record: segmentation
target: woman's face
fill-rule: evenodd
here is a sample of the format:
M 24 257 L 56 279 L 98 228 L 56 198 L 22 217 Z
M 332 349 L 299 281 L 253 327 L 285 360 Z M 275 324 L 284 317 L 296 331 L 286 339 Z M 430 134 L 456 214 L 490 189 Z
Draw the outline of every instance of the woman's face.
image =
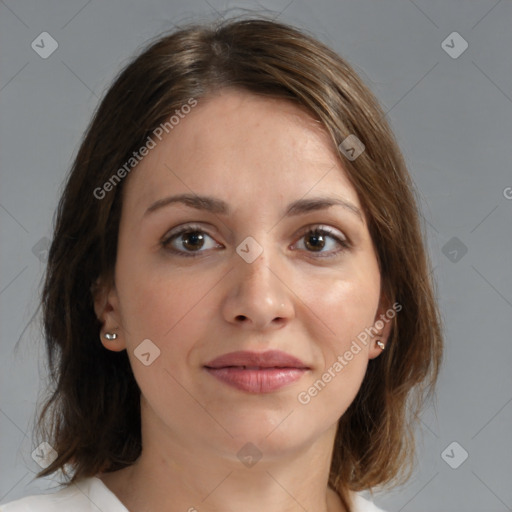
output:
M 369 359 L 380 354 L 374 339 L 362 344 L 356 337 L 374 324 L 385 310 L 380 304 L 380 274 L 374 250 L 358 196 L 346 176 L 327 133 L 301 109 L 286 102 L 228 90 L 201 101 L 159 142 L 130 174 L 124 192 L 114 286 L 108 293 L 107 307 L 97 306 L 106 331 L 116 331 L 119 341 L 103 341 L 112 351 L 126 349 L 141 392 L 143 422 L 153 433 L 187 446 L 234 459 L 245 443 L 252 443 L 266 456 L 283 454 L 328 437 L 332 443 L 337 422 L 358 393 Z M 236 357 L 213 361 L 232 352 L 244 352 Z M 267 351 L 281 351 L 275 358 L 265 357 Z M 172 197 L 187 195 L 185 201 L 171 201 Z M 327 208 L 323 202 L 340 201 Z M 287 360 L 283 353 L 300 361 Z

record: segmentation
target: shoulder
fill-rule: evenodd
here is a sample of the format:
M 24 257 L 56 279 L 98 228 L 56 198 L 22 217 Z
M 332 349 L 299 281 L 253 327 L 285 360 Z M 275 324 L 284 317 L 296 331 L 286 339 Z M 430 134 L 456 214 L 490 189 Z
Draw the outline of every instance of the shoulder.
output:
M 378 507 L 372 502 L 364 498 L 360 494 L 356 493 L 353 496 L 353 512 L 386 512 Z
M 71 510 L 74 512 L 96 512 L 102 510 L 101 506 L 105 503 L 104 491 L 101 487 L 101 483 L 96 477 L 91 477 L 72 484 L 52 493 L 46 494 L 31 495 L 5 504 L 0 505 L 0 512 L 68 512 Z M 123 510 L 123 507 L 119 508 L 114 507 L 109 509 L 113 511 Z
M 45 512 L 71 510 L 75 510 L 79 512 L 87 510 L 88 501 L 85 495 L 80 492 L 78 488 L 73 486 L 64 488 L 52 493 L 46 494 L 31 495 L 2 505 L 0 505 L 0 512 Z

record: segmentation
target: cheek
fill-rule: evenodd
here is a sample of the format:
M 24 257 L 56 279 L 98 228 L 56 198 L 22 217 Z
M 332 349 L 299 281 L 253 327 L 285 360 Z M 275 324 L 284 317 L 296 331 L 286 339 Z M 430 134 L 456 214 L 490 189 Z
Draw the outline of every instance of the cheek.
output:
M 171 356 L 179 352 L 185 352 L 180 358 L 186 357 L 190 347 L 191 341 L 200 337 L 201 327 L 210 324 L 212 307 L 210 303 L 212 295 L 210 293 L 218 281 L 218 277 L 206 274 L 196 275 L 192 278 L 189 272 L 166 272 L 144 271 L 144 266 L 124 265 L 120 260 L 116 278 L 119 284 L 118 289 L 120 300 L 119 306 L 122 324 L 126 331 L 128 348 L 133 352 L 143 339 L 149 339 L 161 349 L 162 355 L 172 352 Z M 170 358 L 171 362 L 176 360 L 175 356 Z
M 310 317 L 316 321 L 310 323 L 310 337 L 316 341 L 322 353 L 322 366 L 311 376 L 302 388 L 302 394 L 297 397 L 299 403 L 312 410 L 326 421 L 334 421 L 343 414 L 355 397 L 364 378 L 368 364 L 369 338 L 365 331 L 373 325 L 379 301 L 380 284 L 379 275 L 371 272 L 354 272 L 350 279 L 339 279 L 332 282 L 328 289 L 320 293 L 310 292 L 309 301 L 313 310 L 318 315 Z
M 323 338 L 339 353 L 343 353 L 354 339 L 362 332 L 373 324 L 379 301 L 380 285 L 379 275 L 369 272 L 365 275 L 354 274 L 348 278 L 342 278 L 331 280 L 329 287 L 311 293 L 308 300 L 313 310 L 318 315 L 315 324 L 317 337 L 322 326 Z
M 373 324 L 375 312 L 378 305 L 378 288 L 363 281 L 348 281 L 335 282 L 328 291 L 314 302 L 315 311 L 319 311 L 319 317 L 314 324 L 316 331 L 310 330 L 310 336 L 315 339 L 322 356 L 321 364 L 305 383 L 297 397 L 297 402 L 309 410 L 310 418 L 314 417 L 322 423 L 329 424 L 338 420 L 354 400 L 364 378 L 367 369 L 369 344 L 359 340 L 358 336 Z
M 152 257 L 148 257 L 148 249 L 143 247 L 132 249 L 128 248 L 128 243 L 121 240 L 116 267 L 116 282 L 119 299 L 119 309 L 123 326 L 127 329 L 129 337 L 140 336 L 159 339 L 184 315 L 190 296 L 194 294 L 194 287 L 184 282 L 184 278 L 176 271 L 172 275 L 162 267 L 155 266 L 152 261 Z
M 126 333 L 127 349 L 135 378 L 143 394 L 156 411 L 164 403 L 174 403 L 173 407 L 184 407 L 182 413 L 194 406 L 194 402 L 184 390 L 182 383 L 189 390 L 187 365 L 196 340 L 204 336 L 204 325 L 210 325 L 211 305 L 207 305 L 210 297 L 208 293 L 218 281 L 206 276 L 191 280 L 189 276 L 175 272 L 171 277 L 163 278 L 161 274 L 153 275 L 139 271 L 124 274 L 120 265 L 119 277 L 121 285 L 119 291 L 122 322 Z M 141 343 L 148 338 L 157 348 L 149 345 L 150 362 L 147 366 L 139 359 Z M 202 411 L 194 411 L 199 417 Z

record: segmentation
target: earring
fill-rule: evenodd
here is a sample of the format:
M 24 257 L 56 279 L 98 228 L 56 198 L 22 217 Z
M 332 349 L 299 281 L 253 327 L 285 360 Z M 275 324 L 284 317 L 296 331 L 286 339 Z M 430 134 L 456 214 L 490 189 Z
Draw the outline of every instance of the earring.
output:
M 107 340 L 113 340 L 117 339 L 117 334 L 115 333 L 110 333 L 106 332 L 104 336 Z
M 376 343 L 382 351 L 383 350 L 385 349 L 385 345 L 381 340 L 377 340 Z

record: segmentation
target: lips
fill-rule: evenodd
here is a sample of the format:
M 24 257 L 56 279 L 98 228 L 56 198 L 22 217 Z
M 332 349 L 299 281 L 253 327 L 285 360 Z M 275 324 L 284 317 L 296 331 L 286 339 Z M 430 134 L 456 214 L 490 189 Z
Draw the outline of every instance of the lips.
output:
M 220 356 L 207 363 L 204 367 L 208 373 L 224 383 L 237 389 L 251 393 L 271 393 L 301 378 L 310 368 L 299 359 L 281 351 L 273 350 L 261 353 L 245 351 L 234 352 Z
M 241 351 L 225 354 L 210 361 L 205 366 L 209 368 L 240 367 L 261 368 L 297 368 L 308 369 L 307 365 L 297 358 L 279 350 L 273 350 L 260 353 L 247 351 Z

